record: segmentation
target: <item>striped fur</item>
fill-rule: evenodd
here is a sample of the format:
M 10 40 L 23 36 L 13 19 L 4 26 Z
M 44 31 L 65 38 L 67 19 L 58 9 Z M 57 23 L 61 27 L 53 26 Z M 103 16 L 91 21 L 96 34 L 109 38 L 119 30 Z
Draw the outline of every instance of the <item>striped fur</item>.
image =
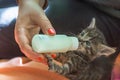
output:
M 56 60 L 62 63 L 62 66 L 58 65 L 55 63 L 54 63 L 52 58 L 51 57 L 47 57 L 48 59 L 49 69 L 54 71 L 60 74 L 64 75 L 72 80 L 101 80 L 104 74 L 105 74 L 105 69 L 107 69 L 102 67 L 102 66 L 104 63 L 98 61 L 100 61 L 100 60 L 104 62 L 105 59 L 107 61 L 106 64 L 110 65 L 109 64 L 109 62 L 108 60 L 107 62 L 109 55 L 112 55 L 115 51 L 116 50 L 110 47 L 106 46 L 107 44 L 103 34 L 101 32 L 95 25 L 95 21 L 94 17 L 90 25 L 86 28 L 77 36 L 79 40 L 79 48 L 77 50 L 73 51 L 69 51 L 65 53 L 57 53 L 58 56 L 57 56 Z M 97 61 L 98 63 L 98 64 L 96 63 Z M 103 60 L 101 60 L 102 58 Z

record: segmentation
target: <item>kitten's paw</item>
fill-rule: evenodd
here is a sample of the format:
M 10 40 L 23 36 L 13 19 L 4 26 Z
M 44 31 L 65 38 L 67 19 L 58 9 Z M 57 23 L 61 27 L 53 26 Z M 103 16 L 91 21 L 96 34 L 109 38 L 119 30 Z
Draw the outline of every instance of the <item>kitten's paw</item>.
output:
M 61 66 L 60 66 L 53 61 L 49 60 L 48 62 L 49 70 L 54 72 L 61 73 L 62 73 L 62 69 Z
M 46 57 L 48 61 L 47 61 L 49 69 L 49 70 L 54 71 L 54 66 L 55 62 L 54 64 L 53 59 L 51 56 L 47 55 Z
M 53 58 L 48 55 L 47 57 L 48 63 L 48 65 L 49 69 L 47 69 L 53 72 L 56 72 L 61 74 L 63 71 L 63 66 L 58 65 L 58 64 L 53 61 Z
M 54 71 L 54 69 L 55 69 L 53 60 L 49 60 L 48 63 L 49 70 Z

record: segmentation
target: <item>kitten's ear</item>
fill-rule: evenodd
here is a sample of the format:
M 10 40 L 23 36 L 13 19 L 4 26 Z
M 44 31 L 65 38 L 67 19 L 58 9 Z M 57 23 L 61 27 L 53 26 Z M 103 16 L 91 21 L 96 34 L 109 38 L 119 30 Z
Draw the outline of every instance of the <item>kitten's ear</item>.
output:
M 105 45 L 100 45 L 99 48 L 98 54 L 101 55 L 109 56 L 110 55 L 114 53 L 115 51 L 115 49 L 107 46 Z
M 96 21 L 95 18 L 92 18 L 92 20 L 89 26 L 88 27 L 89 29 L 93 29 L 97 27 L 95 25 Z

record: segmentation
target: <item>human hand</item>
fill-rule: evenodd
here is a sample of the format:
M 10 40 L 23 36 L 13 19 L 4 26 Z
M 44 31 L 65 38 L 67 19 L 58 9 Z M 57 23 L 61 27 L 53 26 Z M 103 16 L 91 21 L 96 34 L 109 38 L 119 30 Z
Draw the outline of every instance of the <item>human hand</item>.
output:
M 32 37 L 36 34 L 38 34 L 40 30 L 42 30 L 44 34 L 50 35 L 54 35 L 56 34 L 55 31 L 50 22 L 46 16 L 42 8 L 41 8 L 39 3 L 41 2 L 38 2 L 42 0 L 19 0 L 19 10 L 18 19 L 17 17 L 14 33 L 15 31 L 15 39 L 19 46 L 21 51 L 29 58 L 35 61 L 42 62 L 42 61 L 46 61 L 46 60 L 43 55 L 38 54 L 32 50 L 31 43 Z

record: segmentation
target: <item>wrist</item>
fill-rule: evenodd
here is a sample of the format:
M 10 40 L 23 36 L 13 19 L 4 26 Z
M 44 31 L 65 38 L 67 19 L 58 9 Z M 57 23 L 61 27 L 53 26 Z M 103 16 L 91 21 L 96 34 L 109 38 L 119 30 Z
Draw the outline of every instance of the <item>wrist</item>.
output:
M 19 7 L 20 7 L 27 4 L 28 3 L 32 2 L 33 3 L 37 4 L 43 8 L 45 8 L 47 5 L 47 0 L 16 0 L 17 4 L 18 2 Z

